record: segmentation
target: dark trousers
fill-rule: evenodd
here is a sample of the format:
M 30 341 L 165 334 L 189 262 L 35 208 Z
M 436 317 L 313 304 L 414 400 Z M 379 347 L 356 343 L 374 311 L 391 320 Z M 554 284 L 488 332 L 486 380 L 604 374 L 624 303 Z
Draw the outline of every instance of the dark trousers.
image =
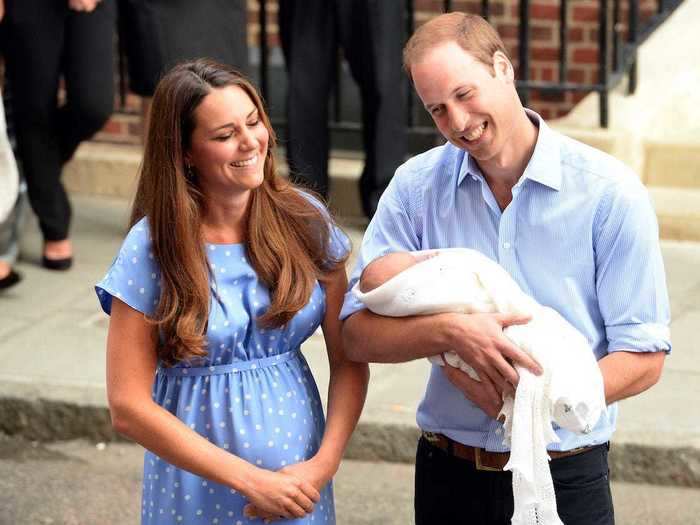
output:
M 509 525 L 513 513 L 512 474 L 507 471 L 478 471 L 470 461 L 452 456 L 421 438 L 417 449 L 415 481 L 415 525 L 435 525 L 439 524 L 462 525 Z M 550 465 L 555 491 L 558 514 L 565 525 L 614 525 L 614 514 L 609 482 L 608 451 L 606 446 L 599 446 L 581 454 L 552 460 Z
M 81 13 L 69 10 L 65 1 L 47 0 L 6 0 L 6 16 L 3 22 L 3 51 L 6 58 L 8 75 L 13 91 L 13 104 L 18 152 L 23 167 L 30 202 L 37 216 L 45 240 L 56 241 L 68 238 L 71 210 L 67 195 L 60 179 L 63 164 L 71 158 L 80 142 L 90 137 L 103 126 L 112 111 L 114 94 L 113 59 L 113 40 L 115 20 L 115 0 L 103 0 L 92 13 Z M 64 78 L 66 102 L 59 107 L 56 99 L 61 74 Z
M 403 162 L 406 150 L 405 119 L 405 88 L 401 66 L 402 49 L 404 38 L 404 2 L 400 0 L 279 0 L 280 35 L 288 72 L 287 114 L 288 130 L 287 156 L 293 180 L 306 184 L 327 197 L 329 188 L 328 175 L 329 136 L 328 131 L 328 101 L 333 82 L 338 54 L 338 45 L 342 47 L 352 75 L 358 85 L 362 101 L 363 140 L 366 159 L 360 182 L 360 193 L 364 212 L 370 218 L 374 213 L 378 200 L 399 164 Z

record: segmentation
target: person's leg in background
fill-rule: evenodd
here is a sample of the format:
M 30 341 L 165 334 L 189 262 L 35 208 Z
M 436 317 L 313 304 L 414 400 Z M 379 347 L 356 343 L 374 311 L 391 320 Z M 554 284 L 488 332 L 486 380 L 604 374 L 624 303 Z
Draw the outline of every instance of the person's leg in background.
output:
M 328 103 L 334 75 L 337 52 L 334 7 L 335 2 L 327 0 L 279 0 L 279 18 L 280 36 L 288 74 L 286 113 L 287 117 L 287 136 L 286 147 L 291 179 L 316 191 L 327 198 L 329 190 L 328 171 L 328 160 L 330 140 L 328 128 Z
M 103 127 L 113 110 L 114 98 L 114 35 L 116 19 L 116 11 L 115 0 L 102 0 L 93 11 L 86 13 L 70 11 L 66 19 L 64 43 L 64 51 L 61 68 L 65 83 L 66 102 L 58 109 L 56 130 L 59 140 L 62 166 L 70 160 L 81 142 L 90 138 Z M 72 247 L 69 240 L 68 223 L 60 233 L 61 239 L 47 239 L 44 252 L 44 266 L 53 269 L 63 269 L 67 265 L 51 261 L 70 261 L 72 256 Z M 65 196 L 65 191 L 59 179 L 59 184 Z M 71 207 L 66 195 L 67 206 Z
M 8 78 L 12 88 L 14 121 L 18 145 L 18 157 L 22 164 L 31 205 L 39 220 L 39 224 L 46 242 L 61 241 L 67 239 L 70 217 L 70 207 L 66 193 L 60 182 L 62 163 L 61 148 L 57 134 L 57 94 L 65 31 L 65 20 L 68 14 L 68 9 L 65 3 L 48 0 L 11 0 L 6 2 L 5 53 Z
M 407 148 L 406 123 L 406 87 L 402 67 L 402 52 L 405 36 L 405 3 L 401 0 L 338 0 L 341 41 L 354 78 L 359 85 L 362 101 L 363 136 L 365 152 L 365 164 L 360 181 L 359 187 L 364 213 L 370 219 L 373 215 L 380 197 L 390 181 L 396 169 L 404 160 Z
M 83 13 L 71 11 L 67 17 L 62 71 L 65 80 L 66 102 L 58 111 L 58 130 L 62 159 L 64 163 L 70 159 L 81 142 L 90 138 L 102 128 L 112 113 L 114 101 L 114 34 L 116 19 L 116 11 L 115 0 L 101 0 L 93 12 Z

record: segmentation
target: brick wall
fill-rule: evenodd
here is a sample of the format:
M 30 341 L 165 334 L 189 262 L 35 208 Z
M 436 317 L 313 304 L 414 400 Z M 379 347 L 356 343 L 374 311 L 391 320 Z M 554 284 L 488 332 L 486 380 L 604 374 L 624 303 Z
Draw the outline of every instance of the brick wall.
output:
M 567 80 L 571 82 L 592 84 L 598 81 L 598 62 L 599 0 L 571 0 L 569 4 L 568 21 L 568 35 L 569 39 Z M 559 0 L 532 0 L 530 7 L 531 34 L 530 53 L 530 79 L 540 81 L 556 81 L 559 77 Z M 118 110 L 98 135 L 95 140 L 123 143 L 139 143 L 141 130 L 141 100 L 136 96 L 130 93 L 123 108 L 117 103 Z M 514 0 L 492 0 L 490 4 L 490 19 L 501 35 L 518 73 L 518 41 L 519 3 Z M 529 106 L 548 119 L 563 116 L 587 94 L 573 92 L 557 94 L 540 93 L 532 91 Z M 444 0 L 414 0 L 416 25 L 420 25 L 442 11 Z M 258 0 L 249 0 L 248 34 L 249 46 L 257 47 L 260 39 Z M 272 48 L 279 45 L 277 30 L 277 6 L 275 0 L 267 0 L 268 17 L 267 21 L 268 43 Z M 481 0 L 453 0 L 453 10 L 480 13 Z M 655 12 L 659 0 L 640 0 L 640 20 L 645 20 Z M 626 21 L 630 1 L 621 0 L 620 20 Z M 622 36 L 626 36 L 626 22 L 621 22 L 616 29 Z M 612 26 L 612 2 L 610 2 L 609 20 Z

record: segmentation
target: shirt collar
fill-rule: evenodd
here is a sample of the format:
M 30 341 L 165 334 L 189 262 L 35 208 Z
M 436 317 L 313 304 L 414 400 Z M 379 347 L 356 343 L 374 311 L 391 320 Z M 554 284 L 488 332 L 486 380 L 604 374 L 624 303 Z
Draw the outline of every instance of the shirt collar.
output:
M 537 140 L 533 154 L 527 165 L 520 182 L 526 179 L 532 180 L 558 191 L 561 186 L 561 177 L 559 143 L 556 135 L 536 112 L 525 108 L 526 115 L 539 127 Z M 468 174 L 476 180 L 484 178 L 475 159 L 466 152 L 458 178 L 457 185 L 459 186 Z

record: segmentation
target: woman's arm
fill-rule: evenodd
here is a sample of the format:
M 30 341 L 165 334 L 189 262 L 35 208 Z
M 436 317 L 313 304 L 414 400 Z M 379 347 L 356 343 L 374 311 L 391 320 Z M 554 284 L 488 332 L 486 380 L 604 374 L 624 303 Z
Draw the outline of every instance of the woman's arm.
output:
M 341 268 L 334 273 L 325 286 L 326 296 L 326 313 L 322 326 L 329 359 L 330 375 L 327 409 L 327 423 L 321 446 L 316 456 L 321 463 L 326 465 L 329 471 L 329 479 L 334 475 L 338 468 L 348 441 L 359 419 L 365 401 L 369 379 L 369 368 L 367 364 L 350 361 L 344 351 L 341 332 L 342 324 L 339 317 L 347 284 L 345 269 Z
M 257 507 L 275 515 L 287 517 L 302 517 L 313 509 L 313 504 L 321 498 L 317 489 L 309 482 L 291 474 L 271 472 L 257 467 L 211 443 L 152 400 L 151 390 L 157 363 L 156 348 L 156 329 L 144 319 L 144 315 L 114 297 L 107 344 L 107 391 L 112 423 L 116 431 L 132 439 L 173 465 L 232 488 L 243 494 Z

